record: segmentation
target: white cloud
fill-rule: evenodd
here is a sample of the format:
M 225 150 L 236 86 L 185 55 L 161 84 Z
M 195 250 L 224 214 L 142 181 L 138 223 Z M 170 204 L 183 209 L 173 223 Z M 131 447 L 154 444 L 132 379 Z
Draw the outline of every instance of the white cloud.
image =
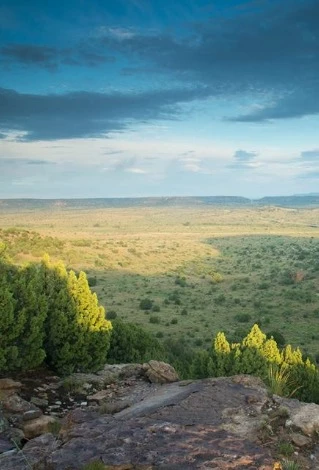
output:
M 140 168 L 127 168 L 125 171 L 136 174 L 146 174 L 149 172 L 144 169 Z

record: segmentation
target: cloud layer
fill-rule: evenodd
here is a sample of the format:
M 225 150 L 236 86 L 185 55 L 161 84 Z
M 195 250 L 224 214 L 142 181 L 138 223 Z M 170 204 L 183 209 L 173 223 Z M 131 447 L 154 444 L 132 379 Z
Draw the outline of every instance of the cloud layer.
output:
M 195 99 L 207 97 L 211 92 L 204 88 L 189 88 L 169 90 L 157 90 L 141 93 L 110 93 L 76 92 L 65 94 L 44 95 L 30 94 L 22 94 L 8 89 L 0 89 L 0 127 L 3 136 L 5 131 L 19 131 L 21 140 L 46 140 L 67 139 L 85 137 L 96 137 L 125 129 L 135 122 L 158 119 L 176 119 L 180 104 L 189 102 Z

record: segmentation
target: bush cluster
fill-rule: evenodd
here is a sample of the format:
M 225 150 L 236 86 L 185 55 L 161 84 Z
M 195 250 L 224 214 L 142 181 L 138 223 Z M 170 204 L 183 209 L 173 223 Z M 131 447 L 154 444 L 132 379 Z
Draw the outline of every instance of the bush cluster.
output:
M 72 271 L 67 271 L 62 263 L 52 264 L 47 255 L 39 265 L 33 264 L 23 267 L 15 267 L 3 255 L 0 260 L 0 373 L 18 370 L 28 370 L 36 367 L 45 362 L 59 373 L 66 374 L 76 371 L 92 371 L 97 370 L 105 364 L 110 343 L 111 323 L 105 319 L 105 312 L 103 307 L 99 305 L 96 294 L 91 292 L 85 273 L 81 271 L 78 276 Z
M 229 343 L 224 333 L 219 332 L 216 336 L 210 349 L 197 352 L 194 357 L 190 369 L 190 375 L 195 378 L 226 376 L 238 374 L 249 374 L 261 377 L 277 394 L 279 388 L 285 396 L 293 396 L 302 400 L 319 403 L 319 372 L 315 365 L 311 363 L 308 358 L 304 358 L 299 348 L 293 349 L 289 344 L 280 349 L 273 337 L 267 338 L 256 323 L 240 343 Z

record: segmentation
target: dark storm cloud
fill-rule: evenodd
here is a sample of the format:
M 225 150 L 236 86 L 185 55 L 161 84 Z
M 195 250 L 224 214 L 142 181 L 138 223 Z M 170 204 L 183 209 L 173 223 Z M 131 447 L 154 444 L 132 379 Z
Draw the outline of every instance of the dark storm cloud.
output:
M 114 57 L 104 54 L 89 47 L 84 47 L 82 46 L 77 49 L 59 49 L 47 46 L 28 44 L 9 44 L 0 48 L 0 60 L 7 64 L 13 64 L 17 63 L 29 66 L 31 65 L 53 70 L 62 64 L 73 66 L 85 66 L 94 67 L 106 63 L 115 61 Z
M 96 137 L 127 128 L 134 122 L 141 122 L 156 119 L 177 119 L 179 111 L 179 104 L 198 99 L 202 99 L 210 95 L 210 90 L 203 88 L 195 88 L 191 89 L 158 90 L 141 93 L 115 93 L 109 94 L 89 92 L 77 92 L 60 95 L 47 95 L 21 94 L 12 90 L 0 89 L 0 128 L 2 132 L 13 130 L 27 133 L 22 139 L 27 141 L 38 140 L 49 140 L 88 137 Z
M 9 61 L 13 61 L 20 62 L 26 64 L 35 64 L 43 66 L 49 68 L 55 67 L 57 62 L 58 55 L 56 50 L 54 48 L 43 46 L 30 45 L 22 44 L 11 44 L 0 48 L 0 53 L 3 59 L 7 59 Z
M 86 42 L 70 48 L 59 49 L 43 46 L 13 44 L 2 47 L 0 54 L 4 62 L 38 66 L 53 70 L 64 65 L 94 67 L 123 58 L 126 65 L 122 70 L 123 74 L 144 74 L 149 77 L 151 71 L 167 75 L 165 84 L 174 83 L 176 78 L 185 82 L 186 89 L 157 91 L 138 94 L 115 94 L 81 93 L 58 96 L 14 95 L 4 98 L 14 103 L 7 116 L 0 110 L 0 124 L 3 129 L 27 130 L 27 139 L 49 139 L 90 136 L 125 129 L 129 121 L 176 117 L 177 103 L 219 95 L 231 100 L 245 93 L 251 95 L 258 106 L 251 111 L 226 119 L 238 122 L 257 122 L 319 114 L 319 22 L 319 0 L 296 0 L 266 1 L 244 3 L 244 9 L 239 14 L 217 18 L 213 16 L 193 24 L 188 36 L 150 31 L 143 33 L 131 29 L 103 27 L 95 37 L 88 37 Z
M 312 80 L 309 84 L 306 74 L 304 78 L 300 77 L 300 87 L 294 87 L 294 90 L 286 94 L 286 96 L 279 98 L 269 106 L 265 105 L 265 106 L 245 115 L 235 117 L 227 120 L 242 122 L 259 122 L 276 119 L 299 118 L 308 115 L 314 115 L 319 114 L 319 80 Z
M 124 55 L 150 61 L 160 70 L 164 70 L 186 80 L 195 80 L 207 86 L 222 87 L 226 96 L 244 92 L 258 93 L 261 99 L 271 98 L 271 104 L 247 115 L 235 117 L 236 121 L 258 121 L 302 116 L 319 112 L 319 82 L 317 78 L 319 74 L 319 2 L 315 0 L 291 0 L 272 3 L 260 13 L 248 13 L 218 21 L 211 20 L 197 24 L 192 34 L 187 38 L 180 39 L 167 34 L 132 34 L 118 38 L 114 35 L 108 34 L 100 40 L 107 49 L 116 50 Z

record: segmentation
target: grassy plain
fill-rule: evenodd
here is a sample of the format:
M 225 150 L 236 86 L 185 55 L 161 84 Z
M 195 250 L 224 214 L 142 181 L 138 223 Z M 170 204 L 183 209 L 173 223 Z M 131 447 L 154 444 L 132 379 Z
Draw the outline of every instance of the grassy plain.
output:
M 7 243 L 9 253 L 17 263 L 40 259 L 45 251 L 54 259 L 62 259 L 68 267 L 77 270 L 84 269 L 90 278 L 96 278 L 95 290 L 106 310 L 121 319 L 139 323 L 162 339 L 184 336 L 192 347 L 207 346 L 215 333 L 220 330 L 227 332 L 230 338 L 235 340 L 257 320 L 265 332 L 277 330 L 287 341 L 314 354 L 319 354 L 319 209 L 288 209 L 272 207 L 239 208 L 206 206 L 200 207 L 95 209 L 91 210 L 69 210 L 10 212 L 0 212 L 0 238 Z M 152 301 L 151 310 L 142 310 L 139 303 L 146 298 Z

